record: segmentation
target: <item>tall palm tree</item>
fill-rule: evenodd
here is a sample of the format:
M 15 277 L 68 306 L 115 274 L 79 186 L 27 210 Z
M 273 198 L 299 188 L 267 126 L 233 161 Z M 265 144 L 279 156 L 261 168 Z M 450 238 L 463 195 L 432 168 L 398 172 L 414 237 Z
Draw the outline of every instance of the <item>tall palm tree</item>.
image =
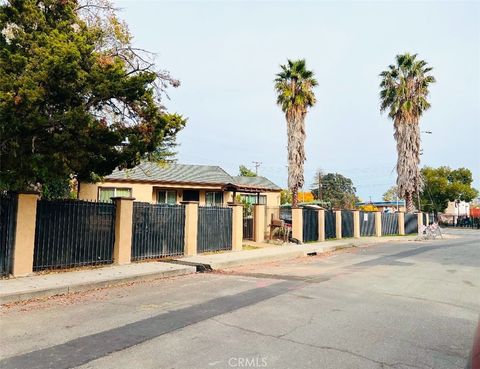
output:
M 306 159 L 304 147 L 305 137 L 305 118 L 308 108 L 313 106 L 317 102 L 312 88 L 318 84 L 312 71 L 306 69 L 306 64 L 304 59 L 300 60 L 287 60 L 287 65 L 281 65 L 282 71 L 276 75 L 275 84 L 275 89 L 277 93 L 277 103 L 285 114 L 287 125 L 287 130 L 288 142 L 287 146 L 288 154 L 288 186 L 292 193 L 292 207 L 298 206 L 298 189 L 303 187 L 304 183 L 304 175 L 303 166 Z
M 398 194 L 406 200 L 407 213 L 415 210 L 413 199 L 415 194 L 422 190 L 423 184 L 419 167 L 420 159 L 420 132 L 419 121 L 424 111 L 431 107 L 427 100 L 430 84 L 435 82 L 435 78 L 429 73 L 433 68 L 427 66 L 427 62 L 417 59 L 417 54 L 406 53 L 396 56 L 396 64 L 390 66 L 379 75 L 382 79 L 380 85 L 381 89 L 380 93 L 381 107 L 382 112 L 388 109 L 388 114 L 394 124 L 394 137 L 397 143 L 397 180 Z

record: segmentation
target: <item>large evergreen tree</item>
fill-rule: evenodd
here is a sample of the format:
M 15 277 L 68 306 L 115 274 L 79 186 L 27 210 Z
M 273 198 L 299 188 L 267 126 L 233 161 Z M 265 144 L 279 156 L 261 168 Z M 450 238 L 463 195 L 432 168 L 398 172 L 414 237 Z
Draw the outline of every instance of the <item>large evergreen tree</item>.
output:
M 164 89 L 169 85 L 178 86 L 178 82 L 165 72 L 156 70 L 148 55 L 134 48 L 127 27 L 117 19 L 114 10 L 107 2 L 63 0 L 10 0 L 0 5 L 0 190 L 37 189 L 48 183 L 75 177 L 79 180 L 94 181 L 116 168 L 130 168 L 145 159 L 163 160 L 174 144 L 176 133 L 184 126 L 185 120 L 179 115 L 167 113 L 160 101 Z

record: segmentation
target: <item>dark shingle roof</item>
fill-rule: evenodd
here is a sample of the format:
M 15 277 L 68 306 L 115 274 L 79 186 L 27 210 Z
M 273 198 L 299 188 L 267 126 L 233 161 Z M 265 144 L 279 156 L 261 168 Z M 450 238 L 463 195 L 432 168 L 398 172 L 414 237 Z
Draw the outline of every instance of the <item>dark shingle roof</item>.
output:
M 116 170 L 105 179 L 136 180 L 158 182 L 200 183 L 215 184 L 223 184 L 231 182 L 231 176 L 218 166 L 196 165 L 170 164 L 162 166 L 156 163 L 145 162 L 134 168 L 120 171 Z
M 150 182 L 179 183 L 206 184 L 214 184 L 223 185 L 232 184 L 240 187 L 270 190 L 280 190 L 282 189 L 266 178 L 261 176 L 253 177 L 231 176 L 219 166 L 197 165 L 175 164 L 160 165 L 156 163 L 145 162 L 134 168 L 126 170 L 116 170 L 105 178 L 108 180 L 121 180 L 125 181 L 132 180 Z
M 263 188 L 273 190 L 280 190 L 282 189 L 266 178 L 261 176 L 251 177 L 238 176 L 234 176 L 233 179 L 233 184 L 241 186 L 252 187 Z

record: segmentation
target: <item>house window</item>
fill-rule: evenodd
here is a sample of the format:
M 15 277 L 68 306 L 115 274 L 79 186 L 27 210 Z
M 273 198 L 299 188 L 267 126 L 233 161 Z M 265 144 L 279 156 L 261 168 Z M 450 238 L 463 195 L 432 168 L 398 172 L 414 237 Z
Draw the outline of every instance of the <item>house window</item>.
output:
M 221 192 L 206 192 L 206 205 L 209 206 L 222 206 L 223 204 L 223 193 Z
M 111 198 L 114 197 L 132 197 L 132 189 L 130 188 L 125 188 L 103 187 L 99 187 L 98 194 L 98 201 L 103 202 L 112 202 Z
M 260 194 L 259 199 L 261 201 L 257 202 L 257 195 L 255 194 L 242 194 L 241 196 L 241 200 L 242 202 L 246 202 L 250 204 L 266 204 L 266 195 L 261 195 Z
M 157 203 L 164 204 L 168 204 L 172 205 L 176 204 L 177 200 L 177 195 L 175 190 L 161 190 L 157 192 Z

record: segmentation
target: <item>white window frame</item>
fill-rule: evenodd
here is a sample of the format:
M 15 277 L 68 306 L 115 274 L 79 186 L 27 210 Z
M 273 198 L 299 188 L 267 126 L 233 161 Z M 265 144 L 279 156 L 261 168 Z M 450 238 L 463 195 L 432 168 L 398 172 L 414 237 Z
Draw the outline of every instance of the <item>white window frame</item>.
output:
M 161 189 L 156 191 L 156 203 L 158 204 L 162 204 L 173 205 L 177 204 L 177 192 L 176 190 L 168 189 Z M 174 194 L 175 202 L 172 204 L 168 203 L 168 195 L 169 193 L 173 193 Z M 159 194 L 162 192 L 166 193 L 165 194 L 165 202 L 160 202 L 159 199 Z
M 119 197 L 117 194 L 117 190 L 128 190 L 130 194 L 129 197 L 132 197 L 132 188 L 128 187 L 111 187 L 99 186 L 98 188 L 97 197 L 97 201 L 100 201 L 101 197 L 100 194 L 102 190 L 113 190 L 113 196 L 111 197 Z M 109 202 L 113 201 L 110 198 Z

